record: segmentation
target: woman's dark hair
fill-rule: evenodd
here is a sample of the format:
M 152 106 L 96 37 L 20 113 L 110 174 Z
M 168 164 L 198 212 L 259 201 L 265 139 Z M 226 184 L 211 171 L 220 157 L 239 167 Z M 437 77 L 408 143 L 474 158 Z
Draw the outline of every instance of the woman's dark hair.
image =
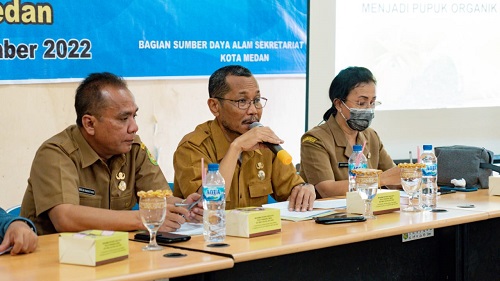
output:
M 342 101 L 345 101 L 350 91 L 358 86 L 362 83 L 370 83 L 372 82 L 376 84 L 376 80 L 372 73 L 369 69 L 362 67 L 349 67 L 337 73 L 338 74 L 333 80 L 330 86 L 329 91 L 329 97 L 332 102 L 332 107 L 326 111 L 323 117 L 323 121 L 327 121 L 331 114 L 334 116 L 338 113 L 333 103 L 334 99 L 338 99 Z
M 83 80 L 76 90 L 75 101 L 75 108 L 77 116 L 76 122 L 79 127 L 83 127 L 82 121 L 82 117 L 86 114 L 94 115 L 98 117 L 102 108 L 106 106 L 106 103 L 101 91 L 106 86 L 114 86 L 120 88 L 127 89 L 127 84 L 122 78 L 108 72 L 101 73 L 93 73 Z
M 210 76 L 209 80 L 208 89 L 210 98 L 223 98 L 226 93 L 230 91 L 229 85 L 226 82 L 226 77 L 231 75 L 236 76 L 251 77 L 252 75 L 249 69 L 239 65 L 229 65 L 221 68 L 217 70 Z

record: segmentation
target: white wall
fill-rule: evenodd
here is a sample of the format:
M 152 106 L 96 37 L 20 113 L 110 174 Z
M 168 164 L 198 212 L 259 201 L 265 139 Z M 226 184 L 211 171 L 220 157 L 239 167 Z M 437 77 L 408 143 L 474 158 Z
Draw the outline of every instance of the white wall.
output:
M 496 154 L 500 154 L 500 124 L 498 120 L 500 113 L 500 107 L 492 107 L 457 109 L 447 109 L 391 111 L 383 111 L 383 105 L 375 113 L 375 118 L 371 126 L 379 133 L 383 142 L 393 159 L 408 159 L 408 153 L 411 149 L 416 156 L 416 145 L 431 144 L 436 146 L 460 144 L 485 147 L 491 150 Z M 333 78 L 340 70 L 334 69 L 335 38 L 333 33 L 335 25 L 335 1 L 310 0 L 310 15 L 309 54 L 308 58 L 309 62 L 308 87 L 309 102 L 308 111 L 308 128 L 312 128 L 320 122 L 325 111 L 330 107 L 331 103 L 328 97 L 328 89 Z M 376 96 L 380 101 L 384 102 L 384 93 L 380 92 Z M 486 81 L 483 83 L 495 83 L 495 81 Z
M 78 83 L 53 83 L 55 84 L 0 85 L 0 100 L 2 104 L 0 126 L 4 131 L 0 140 L 0 207 L 7 208 L 21 203 L 26 186 L 32 161 L 36 151 L 42 142 L 75 122 L 74 103 L 74 94 Z M 181 138 L 198 124 L 213 118 L 206 104 L 208 96 L 208 82 L 208 78 L 177 80 L 128 81 L 129 87 L 134 94 L 139 108 L 138 116 L 139 134 L 144 142 L 152 152 L 158 152 L 158 161 L 168 180 L 173 181 L 173 170 L 172 157 L 176 147 Z M 299 162 L 300 138 L 305 126 L 305 77 L 264 77 L 256 76 L 263 96 L 269 99 L 263 114 L 262 123 L 272 128 L 286 143 L 282 146 L 291 153 L 295 163 Z M 155 135 L 155 123 L 157 123 L 157 130 Z
M 55 84 L 0 85 L 0 100 L 2 104 L 0 126 L 4 131 L 0 140 L 0 206 L 6 208 L 20 203 L 26 186 L 32 160 L 37 149 L 42 142 L 75 122 L 74 104 L 74 91 L 79 83 L 59 83 Z M 388 151 L 394 159 L 406 159 L 410 150 L 416 151 L 416 146 L 428 143 L 436 146 L 458 144 L 483 146 L 500 154 L 500 126 L 498 120 L 500 108 L 485 108 L 428 110 L 422 111 L 377 111 L 372 127 L 378 131 Z M 178 141 L 198 124 L 213 118 L 206 105 L 207 95 L 207 77 L 198 79 L 137 81 L 129 81 L 129 87 L 135 95 L 139 110 L 138 122 L 140 127 L 139 134 L 151 151 L 158 152 L 160 165 L 169 181 L 173 180 L 172 156 Z M 328 88 L 335 74 L 333 55 L 334 49 L 334 36 L 327 36 L 335 23 L 334 19 L 335 1 L 311 0 L 310 36 L 314 41 L 309 44 L 309 59 L 311 64 L 320 64 L 320 68 L 309 68 L 308 83 L 309 95 L 307 127 L 312 128 L 322 120 L 323 113 L 329 108 Z M 302 77 L 257 77 L 263 96 L 270 98 L 263 115 L 262 123 L 271 127 L 285 141 L 284 148 L 289 151 L 295 164 L 300 161 L 300 138 L 305 128 L 305 99 L 306 79 Z M 157 119 L 157 134 L 153 133 Z M 383 93 L 378 94 L 383 102 Z

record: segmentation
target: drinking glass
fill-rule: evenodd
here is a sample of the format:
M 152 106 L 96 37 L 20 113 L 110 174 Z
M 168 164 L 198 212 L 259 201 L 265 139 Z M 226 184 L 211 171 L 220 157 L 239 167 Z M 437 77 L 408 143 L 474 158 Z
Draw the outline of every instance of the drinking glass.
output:
M 422 177 L 422 169 L 425 165 L 421 163 L 400 163 L 398 165 L 400 169 L 401 184 L 404 190 L 409 196 L 408 205 L 407 207 L 402 209 L 402 211 L 409 212 L 418 212 L 423 211 L 418 204 L 416 205 L 413 204 L 414 196 L 420 190 Z
M 150 236 L 150 243 L 141 249 L 145 250 L 154 251 L 163 249 L 163 247 L 158 245 L 156 239 L 156 235 L 159 228 L 163 223 L 166 217 L 166 210 L 167 204 L 166 197 L 140 197 L 139 202 L 139 209 L 141 218 L 143 223 L 149 232 Z
M 371 206 L 372 199 L 376 196 L 379 185 L 379 175 L 383 171 L 375 169 L 356 169 L 352 171 L 356 176 L 355 178 L 357 191 L 364 203 L 364 211 L 363 216 L 367 219 L 375 219 Z

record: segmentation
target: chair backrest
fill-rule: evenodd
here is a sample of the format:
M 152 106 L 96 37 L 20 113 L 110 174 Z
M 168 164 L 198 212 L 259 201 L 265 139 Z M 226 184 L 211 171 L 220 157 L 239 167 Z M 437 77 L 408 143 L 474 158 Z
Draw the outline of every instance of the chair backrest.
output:
M 6 212 L 12 215 L 18 216 L 20 215 L 21 205 L 17 205 L 7 209 Z
M 277 202 L 273 197 L 272 199 L 271 195 L 268 195 L 268 203 L 266 204 L 277 203 Z

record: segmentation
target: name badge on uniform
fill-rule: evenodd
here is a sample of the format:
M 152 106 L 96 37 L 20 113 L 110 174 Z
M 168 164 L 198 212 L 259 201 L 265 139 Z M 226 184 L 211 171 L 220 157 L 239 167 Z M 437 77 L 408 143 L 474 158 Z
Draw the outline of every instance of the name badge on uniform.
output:
M 346 162 L 338 162 L 338 167 L 341 168 L 347 168 L 348 167 L 348 163 Z
M 83 187 L 78 187 L 78 191 L 83 194 L 95 196 L 96 193 L 95 190 Z

